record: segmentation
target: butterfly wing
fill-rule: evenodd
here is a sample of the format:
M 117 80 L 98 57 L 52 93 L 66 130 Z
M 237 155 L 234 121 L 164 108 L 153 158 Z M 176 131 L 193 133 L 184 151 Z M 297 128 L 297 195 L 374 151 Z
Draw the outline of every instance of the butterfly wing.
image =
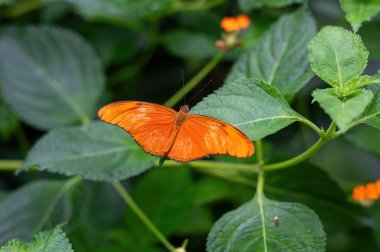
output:
M 231 125 L 222 121 L 210 117 L 198 115 L 187 115 L 186 119 L 180 128 L 177 136 L 168 154 L 168 158 L 178 161 L 185 162 L 201 158 L 210 155 L 225 154 L 242 158 L 251 156 L 254 151 L 254 146 L 252 142 L 243 132 Z
M 107 123 L 114 124 L 126 130 L 145 151 L 153 155 L 162 156 L 166 153 L 171 146 L 175 136 L 176 130 L 175 126 L 176 110 L 171 109 L 157 104 L 137 101 L 124 101 L 109 104 L 100 109 L 98 113 L 99 118 Z

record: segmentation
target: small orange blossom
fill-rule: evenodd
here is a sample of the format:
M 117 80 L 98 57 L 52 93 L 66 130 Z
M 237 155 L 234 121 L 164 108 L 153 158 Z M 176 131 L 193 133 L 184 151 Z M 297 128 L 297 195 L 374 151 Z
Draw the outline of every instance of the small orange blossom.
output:
M 250 24 L 250 20 L 248 16 L 244 15 L 238 15 L 240 16 L 232 17 L 224 17 L 221 22 L 221 27 L 227 32 L 236 32 L 240 30 L 248 28 Z
M 352 197 L 356 200 L 362 202 L 363 202 L 367 201 L 372 202 L 375 200 L 376 200 L 380 199 L 380 180 L 376 180 L 378 181 L 372 183 L 368 183 L 365 185 L 360 185 L 354 188 L 352 193 Z

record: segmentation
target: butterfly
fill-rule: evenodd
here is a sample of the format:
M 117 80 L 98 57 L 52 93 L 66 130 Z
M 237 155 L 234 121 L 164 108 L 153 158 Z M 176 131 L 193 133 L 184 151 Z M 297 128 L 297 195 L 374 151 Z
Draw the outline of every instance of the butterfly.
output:
M 178 112 L 170 108 L 160 105 L 152 103 L 139 101 L 122 101 L 109 104 L 103 107 L 97 112 L 100 119 L 108 123 L 116 125 L 128 132 L 144 151 L 153 155 L 159 156 L 181 162 L 186 162 L 213 155 L 225 154 L 241 158 L 248 157 L 254 153 L 254 146 L 251 140 L 241 131 L 228 123 L 206 116 L 194 114 L 188 114 L 190 108 L 186 105 L 182 106 Z

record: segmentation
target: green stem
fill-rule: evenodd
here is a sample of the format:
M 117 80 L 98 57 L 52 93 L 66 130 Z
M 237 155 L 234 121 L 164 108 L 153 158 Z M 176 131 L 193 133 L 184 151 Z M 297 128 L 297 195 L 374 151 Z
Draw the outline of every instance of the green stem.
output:
M 306 119 L 300 119 L 302 120 L 298 120 L 302 123 L 308 126 L 315 131 L 318 135 L 322 136 L 323 134 L 323 130 L 319 129 L 318 126 L 317 126 L 312 122 Z
M 136 203 L 124 188 L 120 182 L 116 180 L 113 184 L 113 185 L 116 190 L 125 202 L 146 226 L 162 243 L 169 251 L 175 251 L 175 248 L 165 237 L 152 222 L 145 214 Z
M 171 107 L 172 107 L 177 103 L 202 80 L 223 58 L 224 54 L 223 52 L 219 52 L 193 77 L 188 83 L 187 83 L 168 100 L 165 102 L 164 106 Z
M 223 170 L 205 169 L 200 167 L 196 167 L 195 170 L 199 172 L 201 172 L 205 174 L 220 178 L 221 179 L 232 182 L 244 185 L 251 187 L 256 187 L 256 182 L 248 178 L 241 176 L 235 172 L 235 174 L 233 171 L 229 170 Z
M 264 191 L 263 193 L 264 187 L 264 172 L 265 174 L 264 167 L 265 167 L 263 151 L 262 145 L 262 141 L 261 140 L 257 140 L 255 144 L 256 144 L 257 162 L 259 166 L 260 170 L 258 177 L 256 193 L 257 201 L 259 206 L 260 212 L 261 221 L 262 229 L 262 234 L 264 246 L 264 251 L 267 252 L 266 229 L 265 219 L 264 208 Z
M 335 122 L 331 123 L 328 129 L 324 135 L 322 133 L 322 136 L 317 142 L 304 152 L 300 154 L 293 158 L 277 163 L 265 165 L 264 169 L 265 171 L 269 171 L 281 169 L 291 166 L 293 166 L 302 162 L 321 149 L 330 139 L 335 138 L 333 133 L 335 132 Z
M 259 167 L 260 172 L 261 171 L 264 165 L 264 160 L 262 144 L 262 140 L 260 139 L 255 142 L 257 159 L 257 163 Z
M 236 171 L 252 173 L 253 172 L 259 172 L 259 169 L 258 165 L 244 164 L 239 163 L 223 162 L 201 160 L 199 161 L 195 161 L 187 163 L 185 165 L 191 168 L 198 169 L 222 170 L 232 170 Z M 175 167 L 182 166 L 185 164 L 169 160 L 165 160 L 165 167 Z M 159 161 L 158 159 L 155 165 L 155 166 L 159 166 Z
M 18 169 L 22 166 L 22 161 L 20 160 L 0 160 L 0 171 L 14 171 Z

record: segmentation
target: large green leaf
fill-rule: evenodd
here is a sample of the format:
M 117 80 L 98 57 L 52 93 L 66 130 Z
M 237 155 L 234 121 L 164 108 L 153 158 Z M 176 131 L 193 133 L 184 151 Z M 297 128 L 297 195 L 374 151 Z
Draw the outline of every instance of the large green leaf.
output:
M 141 179 L 132 192 L 132 196 L 140 207 L 143 209 L 146 214 L 159 229 L 163 234 L 168 235 L 180 227 L 180 225 L 188 212 L 193 201 L 193 184 L 191 175 L 188 169 L 176 167 L 177 168 L 159 168 L 152 170 Z M 157 240 L 150 231 L 142 224 L 140 220 L 128 207 L 126 217 L 126 222 L 130 231 L 131 239 L 134 243 L 137 239 L 144 242 Z M 151 199 L 154 194 L 154 200 Z
M 305 1 L 306 0 L 239 0 L 239 6 L 241 10 L 245 11 L 249 11 L 253 9 L 264 7 L 273 7 L 277 8 L 287 6 L 296 3 L 301 3 Z
M 154 0 L 89 0 L 61 0 L 69 3 L 75 6 L 79 13 L 88 18 L 97 19 L 105 19 L 124 22 L 128 21 L 132 21 L 137 19 L 149 17 L 162 15 L 169 12 L 173 10 L 174 6 L 174 1 L 170 0 L 162 0 L 158 1 Z
M 325 26 L 311 42 L 309 45 L 309 53 L 310 63 L 313 70 L 318 76 L 333 87 L 343 87 L 348 84 L 351 80 L 360 76 L 367 65 L 368 52 L 358 35 L 339 27 Z
M 50 251 L 59 252 L 73 252 L 71 245 L 65 234 L 59 226 L 58 226 L 53 229 L 48 231 L 41 232 L 36 235 L 30 243 L 25 243 L 17 239 L 13 239 L 8 242 L 0 248 L 0 252 L 46 252 Z
M 359 184 L 368 183 L 369 181 L 373 181 L 380 178 L 380 160 L 379 158 L 356 146 L 351 142 L 346 141 L 344 138 L 340 138 L 331 142 L 319 151 L 316 158 L 310 160 L 314 163 L 327 172 L 333 180 L 337 182 L 342 189 L 349 195 L 351 192 L 353 187 Z
M 335 121 L 339 128 L 343 130 L 347 128 L 348 124 L 358 117 L 364 112 L 366 108 L 371 102 L 374 96 L 370 90 L 361 89 L 357 90 L 349 96 L 340 99 L 336 96 L 335 91 L 332 87 L 327 89 L 318 89 L 313 92 L 312 95 L 314 98 L 320 105 L 327 114 Z
M 359 29 L 362 23 L 362 22 L 370 20 L 371 18 L 377 14 L 380 10 L 380 1 L 376 0 L 340 0 L 340 3 L 342 8 L 346 14 L 346 18 L 351 24 L 355 33 Z
M 380 130 L 376 128 L 365 126 L 361 126 L 363 127 L 357 127 L 345 134 L 344 133 L 344 137 L 353 143 L 357 146 L 361 148 L 379 156 L 380 158 L 380 150 L 379 146 L 380 140 Z
M 253 140 L 259 139 L 276 132 L 281 129 L 296 121 L 305 119 L 291 108 L 283 97 L 274 87 L 256 79 L 239 79 L 226 84 L 214 93 L 205 98 L 192 109 L 191 113 L 201 114 L 214 117 L 235 125 L 247 134 Z
M 62 128 L 51 131 L 43 137 L 37 142 L 29 153 L 21 170 L 29 170 L 32 168 L 68 175 L 80 175 L 87 179 L 102 181 L 110 181 L 125 179 L 136 175 L 152 167 L 155 160 L 151 155 L 144 153 L 142 149 L 133 140 L 126 132 L 116 126 L 107 124 L 102 122 L 94 122 L 87 125 Z
M 174 55 L 186 59 L 190 59 L 207 58 L 211 57 L 216 54 L 218 50 L 215 44 L 216 39 L 208 34 L 175 29 L 165 34 L 163 42 L 164 42 L 164 45 L 169 52 Z
M 69 232 L 69 238 L 75 251 L 105 251 L 100 249 L 101 248 L 110 245 L 109 230 L 120 225 L 123 219 L 126 206 L 119 195 L 115 192 L 115 188 L 109 183 L 95 183 L 92 181 L 84 181 L 81 187 L 76 190 L 72 197 L 73 213 L 75 213 L 65 227 Z M 114 252 L 119 250 L 110 250 Z
M 343 193 L 336 182 L 331 179 L 327 173 L 316 166 L 307 162 L 290 169 L 284 169 L 271 172 L 266 175 L 266 180 L 264 189 L 267 195 L 276 200 L 296 202 L 304 204 L 314 210 L 318 215 L 322 221 L 327 232 L 340 232 L 354 228 L 358 228 L 370 222 L 366 213 L 361 207 L 347 202 L 347 194 Z
M 365 112 L 361 118 L 357 121 L 360 122 L 365 123 L 373 127 L 380 129 L 380 85 L 376 84 L 378 85 L 371 85 L 369 88 L 372 92 L 374 95 L 372 102 L 367 108 Z
M 70 204 L 65 204 L 65 208 L 63 208 L 62 202 L 74 186 L 78 183 L 79 179 L 77 178 L 73 178 L 66 181 L 39 181 L 30 183 L 15 191 L 7 195 L 0 203 L 0 245 L 12 238 L 29 239 L 44 227 L 54 225 L 69 220 L 71 213 Z
M 209 234 L 207 242 L 207 251 L 214 252 L 240 252 L 263 251 L 325 251 L 325 244 L 326 240 L 323 228 L 317 215 L 311 210 L 302 204 L 296 203 L 287 203 L 270 200 L 257 194 L 254 199 L 243 205 L 237 209 L 226 214 L 216 222 Z M 278 226 L 274 222 L 274 217 L 278 217 Z
M 252 49 L 241 56 L 235 64 L 232 69 L 226 80 L 227 83 L 240 78 L 255 78 L 260 79 L 275 87 L 289 100 L 309 81 L 313 74 L 309 66 L 307 46 L 310 40 L 315 36 L 316 32 L 315 23 L 309 12 L 302 9 L 292 14 L 283 16 L 262 36 Z
M 378 20 L 367 23 L 361 27 L 359 33 L 363 41 L 369 52 L 369 59 L 379 60 L 380 58 L 380 43 L 377 42 L 380 41 L 380 32 L 379 34 L 378 29 L 380 26 L 380 20 Z
M 30 26 L 23 28 L 7 28 L 0 38 L 0 67 L 1 73 L 0 78 L 4 97 L 16 114 L 32 126 L 42 129 L 48 129 L 59 126 L 76 123 L 80 121 L 85 122 L 94 114 L 98 100 L 103 90 L 104 78 L 99 60 L 92 48 L 79 36 L 69 31 L 59 28 Z

